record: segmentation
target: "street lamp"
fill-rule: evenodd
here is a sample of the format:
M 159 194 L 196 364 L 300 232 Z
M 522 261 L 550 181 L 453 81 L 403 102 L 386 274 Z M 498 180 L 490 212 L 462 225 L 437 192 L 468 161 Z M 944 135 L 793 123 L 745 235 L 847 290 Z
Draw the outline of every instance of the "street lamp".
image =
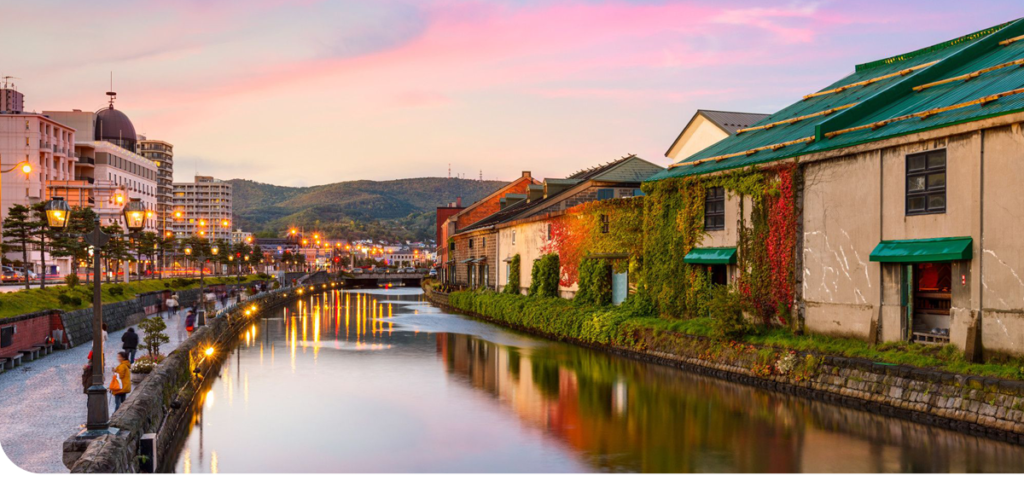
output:
M 139 198 L 132 198 L 123 208 L 124 218 L 130 234 L 134 234 L 140 232 L 145 228 L 146 216 L 149 212 Z M 125 275 L 126 283 L 129 275 L 129 270 L 126 264 Z
M 91 363 L 92 371 L 91 385 L 87 390 L 87 415 L 86 430 L 79 436 L 93 438 L 110 433 L 107 391 L 104 385 L 102 323 L 101 264 L 100 252 L 109 242 L 109 235 L 102 232 L 98 214 L 94 220 L 94 230 L 86 235 L 79 235 L 94 248 L 93 258 L 93 346 Z M 62 231 L 67 227 L 70 208 L 64 199 L 57 197 L 50 200 L 44 207 L 48 226 L 55 231 Z M 132 221 L 125 222 L 131 227 Z M 130 213 L 125 212 L 126 220 Z
M 70 208 L 66 201 L 61 197 L 55 197 L 45 204 L 44 209 L 49 227 L 54 230 L 60 231 L 65 229 L 69 220 Z

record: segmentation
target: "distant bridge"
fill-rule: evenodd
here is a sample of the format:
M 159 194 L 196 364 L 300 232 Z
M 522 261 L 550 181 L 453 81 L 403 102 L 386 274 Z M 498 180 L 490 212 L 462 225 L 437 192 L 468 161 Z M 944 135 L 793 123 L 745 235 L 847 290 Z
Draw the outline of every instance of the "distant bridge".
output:
M 376 287 L 382 285 L 390 284 L 394 285 L 401 284 L 405 286 L 419 287 L 423 279 L 428 276 L 426 272 L 408 273 L 396 273 L 372 272 L 347 275 L 342 277 L 345 287 Z

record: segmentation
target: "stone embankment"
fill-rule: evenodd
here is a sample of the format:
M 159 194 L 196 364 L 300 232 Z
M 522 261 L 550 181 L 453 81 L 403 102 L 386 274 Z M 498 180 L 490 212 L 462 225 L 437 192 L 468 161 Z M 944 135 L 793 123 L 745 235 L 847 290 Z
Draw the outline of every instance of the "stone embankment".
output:
M 194 403 L 207 378 L 215 377 L 223 360 L 240 330 L 253 323 L 259 314 L 284 304 L 298 288 L 288 287 L 255 295 L 243 302 L 226 308 L 215 318 L 210 319 L 175 350 L 169 354 L 147 378 L 133 387 L 133 391 L 120 409 L 111 416 L 110 427 L 117 431 L 88 441 L 71 436 L 64 444 L 63 461 L 72 473 L 133 473 L 141 471 L 141 464 L 153 462 L 157 471 L 167 471 L 175 451 L 187 433 Z M 153 439 L 154 458 L 141 454 L 143 436 Z M 308 291 L 335 287 L 335 282 L 303 286 Z M 245 313 L 255 306 L 257 313 Z
M 634 346 L 596 344 L 564 336 L 552 336 L 515 323 L 505 323 L 451 306 L 447 295 L 425 289 L 428 300 L 445 310 L 467 315 L 493 323 L 549 338 L 616 353 L 637 359 L 681 368 L 726 380 L 958 431 L 1024 445 L 1024 382 L 986 377 L 964 375 L 899 365 L 878 363 L 863 359 L 816 355 L 798 351 L 756 346 L 667 331 L 644 330 L 636 338 Z

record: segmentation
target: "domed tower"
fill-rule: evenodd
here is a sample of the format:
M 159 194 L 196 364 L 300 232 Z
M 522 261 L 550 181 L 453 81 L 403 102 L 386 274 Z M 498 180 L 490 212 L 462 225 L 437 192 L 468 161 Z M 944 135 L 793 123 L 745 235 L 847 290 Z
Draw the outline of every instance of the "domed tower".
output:
M 96 112 L 96 117 L 94 133 L 94 140 L 110 142 L 131 152 L 136 152 L 137 136 L 133 125 L 129 118 L 122 112 L 114 109 L 113 103 L 116 97 L 116 92 L 106 92 L 110 99 L 109 108 L 104 108 Z

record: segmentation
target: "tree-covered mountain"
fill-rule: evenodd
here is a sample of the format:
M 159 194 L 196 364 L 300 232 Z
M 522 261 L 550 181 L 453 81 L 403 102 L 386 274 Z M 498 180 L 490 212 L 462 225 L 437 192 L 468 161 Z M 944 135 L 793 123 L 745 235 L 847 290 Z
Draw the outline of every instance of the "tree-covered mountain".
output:
M 507 184 L 507 182 L 441 178 L 415 178 L 386 181 L 361 180 L 301 188 L 279 186 L 240 179 L 230 180 L 233 190 L 233 208 L 237 228 L 265 235 L 281 234 L 291 227 L 320 230 L 330 237 L 351 239 L 366 238 L 394 240 L 422 240 L 434 237 L 435 207 L 446 205 L 461 196 L 464 205 L 468 205 Z

